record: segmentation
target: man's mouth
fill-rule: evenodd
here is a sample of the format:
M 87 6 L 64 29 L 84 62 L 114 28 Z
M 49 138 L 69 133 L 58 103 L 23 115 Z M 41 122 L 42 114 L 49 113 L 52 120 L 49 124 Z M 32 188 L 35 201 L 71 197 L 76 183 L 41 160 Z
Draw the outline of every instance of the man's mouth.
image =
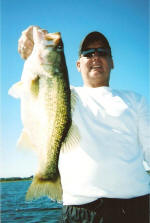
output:
M 102 68 L 102 66 L 100 65 L 94 65 L 96 66 L 92 66 L 92 68 Z
M 94 65 L 90 68 L 94 70 L 99 70 L 103 69 L 102 65 Z

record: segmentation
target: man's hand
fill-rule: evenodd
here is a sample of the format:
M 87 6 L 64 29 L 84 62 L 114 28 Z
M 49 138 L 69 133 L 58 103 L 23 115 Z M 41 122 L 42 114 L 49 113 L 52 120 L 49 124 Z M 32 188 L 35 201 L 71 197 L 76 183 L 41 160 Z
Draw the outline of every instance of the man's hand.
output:
M 30 55 L 32 52 L 34 46 L 33 33 L 33 27 L 36 27 L 34 26 L 30 26 L 25 30 L 23 31 L 21 36 L 19 40 L 18 41 L 18 51 L 23 59 L 27 59 Z M 46 30 L 41 29 L 40 27 L 36 26 L 39 30 L 45 34 L 49 32 Z

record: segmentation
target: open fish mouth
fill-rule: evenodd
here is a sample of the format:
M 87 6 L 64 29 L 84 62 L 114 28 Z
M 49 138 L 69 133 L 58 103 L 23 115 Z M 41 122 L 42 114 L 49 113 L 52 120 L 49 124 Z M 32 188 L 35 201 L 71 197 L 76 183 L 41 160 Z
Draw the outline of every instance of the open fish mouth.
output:
M 49 41 L 54 41 L 52 42 L 56 45 L 60 45 L 59 44 L 61 40 L 61 36 L 60 32 L 55 32 L 57 33 L 49 33 L 45 35 L 45 39 Z

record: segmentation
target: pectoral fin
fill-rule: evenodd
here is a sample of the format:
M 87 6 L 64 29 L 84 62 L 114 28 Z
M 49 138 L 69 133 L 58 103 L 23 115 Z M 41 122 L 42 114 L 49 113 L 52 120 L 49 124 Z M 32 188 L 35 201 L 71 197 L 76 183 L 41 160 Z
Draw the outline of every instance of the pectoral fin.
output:
M 16 83 L 9 89 L 8 94 L 16 98 L 20 98 L 22 94 L 23 90 L 23 85 L 22 81 Z
M 39 92 L 39 81 L 40 77 L 39 76 L 35 76 L 37 77 L 31 81 L 31 84 L 30 89 L 33 96 L 37 97 Z
M 34 149 L 34 145 L 32 143 L 29 135 L 25 129 L 23 129 L 19 138 L 17 142 L 17 146 L 18 148 L 27 149 Z

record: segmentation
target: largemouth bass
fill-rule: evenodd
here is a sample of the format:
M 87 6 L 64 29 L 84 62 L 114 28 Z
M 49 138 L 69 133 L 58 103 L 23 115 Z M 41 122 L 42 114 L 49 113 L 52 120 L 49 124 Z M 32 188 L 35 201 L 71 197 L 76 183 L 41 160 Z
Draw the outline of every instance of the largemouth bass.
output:
M 36 151 L 39 157 L 39 168 L 33 179 L 32 183 L 27 194 L 27 199 L 30 199 L 46 195 L 53 199 L 61 201 L 62 197 L 62 191 L 58 167 L 58 162 L 60 150 L 71 126 L 71 99 L 70 101 L 71 94 L 69 84 L 68 73 L 63 48 L 63 44 L 60 33 L 44 33 L 37 27 L 33 27 L 33 38 L 34 46 L 31 54 L 25 62 L 23 71 L 21 81 L 12 86 L 9 92 L 10 95 L 21 99 L 21 117 L 24 128 L 23 129 L 18 143 L 21 147 L 32 148 Z

